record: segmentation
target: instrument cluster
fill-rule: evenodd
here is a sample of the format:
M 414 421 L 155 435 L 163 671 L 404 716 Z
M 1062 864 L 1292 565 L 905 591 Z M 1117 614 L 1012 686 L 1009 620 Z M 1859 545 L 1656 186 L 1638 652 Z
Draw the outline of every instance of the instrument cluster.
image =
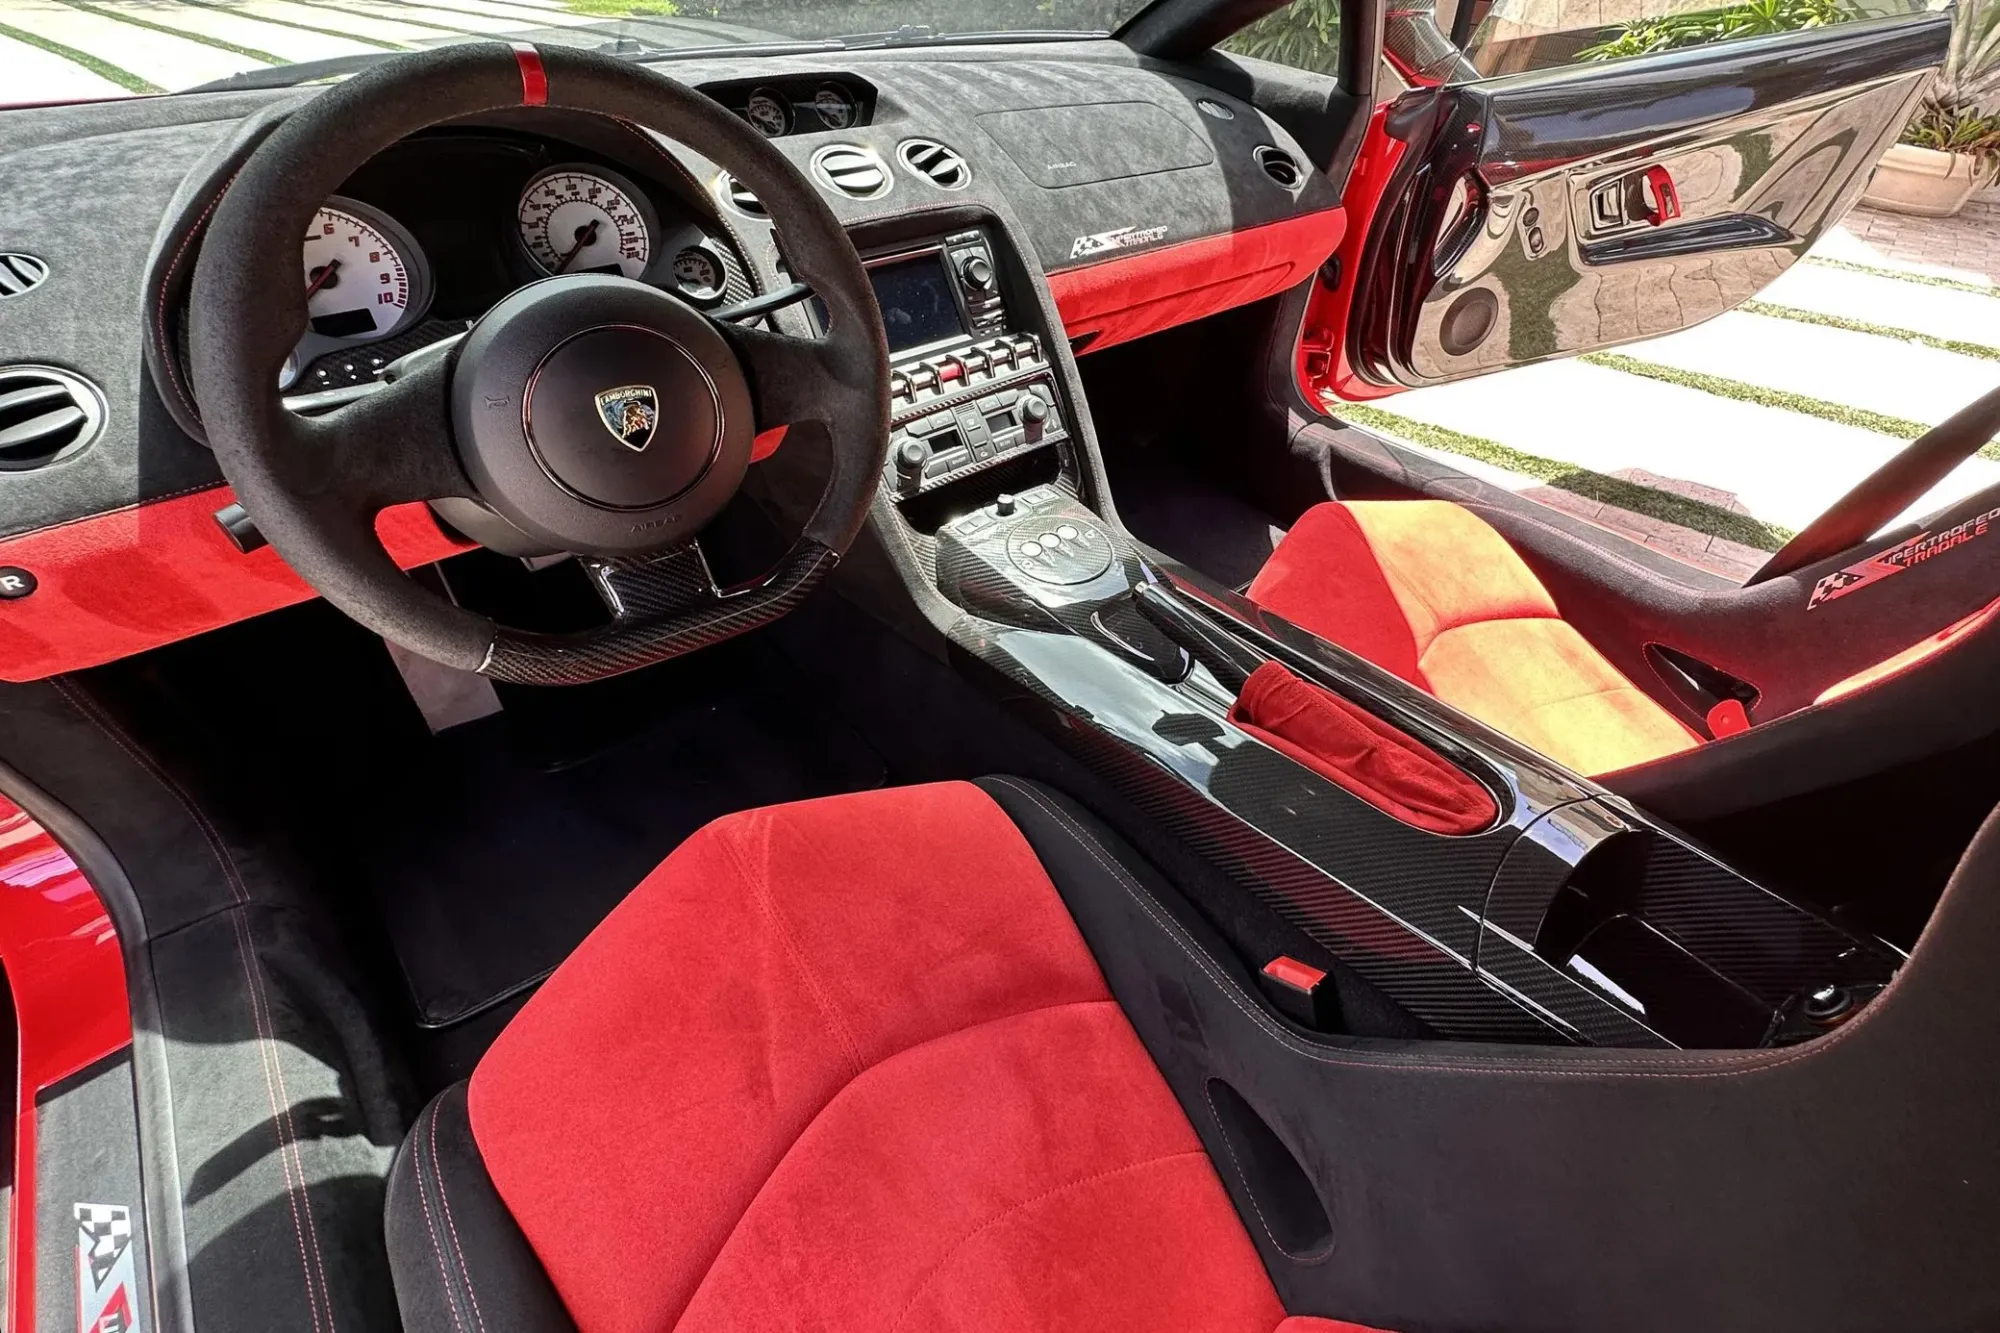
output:
M 513 288 L 543 277 L 582 272 L 614 274 L 660 286 L 699 308 L 721 304 L 733 285 L 748 293 L 740 259 L 683 192 L 642 186 L 634 177 L 600 161 L 567 156 L 560 145 L 476 137 L 440 138 L 407 141 L 370 164 L 319 209 L 302 239 L 301 280 L 307 301 L 308 327 L 281 374 L 281 388 L 307 392 L 347 386 L 369 377 L 395 355 L 457 331 Z
M 786 75 L 757 81 L 740 81 L 703 85 L 701 90 L 727 107 L 767 138 L 853 128 L 871 123 L 875 104 L 874 88 L 850 76 Z

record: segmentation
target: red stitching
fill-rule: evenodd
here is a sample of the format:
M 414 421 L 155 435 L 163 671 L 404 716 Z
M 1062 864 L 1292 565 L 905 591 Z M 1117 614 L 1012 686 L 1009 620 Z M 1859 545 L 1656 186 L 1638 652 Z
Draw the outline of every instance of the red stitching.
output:
M 174 276 L 189 246 L 202 232 L 209 217 L 243 169 L 240 164 L 210 200 L 182 240 L 169 263 L 159 288 L 159 303 L 156 320 L 157 340 L 162 353 L 161 361 L 175 390 L 192 415 L 199 419 L 199 409 L 191 397 L 191 389 L 181 384 L 178 348 L 168 339 L 165 322 Z
M 319 1304 L 322 1294 L 326 1303 L 327 1333 L 333 1330 L 333 1306 L 310 1204 L 302 1158 L 296 1146 L 296 1133 L 261 976 L 254 959 L 254 943 L 246 913 L 250 902 L 247 887 L 217 830 L 183 788 L 68 679 L 58 676 L 51 681 L 58 693 L 172 795 L 197 825 L 230 886 L 237 908 L 234 919 L 254 1024 L 258 1032 L 262 1065 L 298 1244 L 311 1315 L 316 1331 L 320 1327 Z M 314 1291 L 315 1268 L 319 1279 L 319 1293 Z M 311 1243 L 312 1259 L 306 1256 L 308 1237 Z
M 446 1305 L 454 1327 L 464 1333 L 452 1295 L 449 1271 L 446 1267 L 442 1248 L 432 1217 L 428 1199 L 423 1186 L 424 1171 L 421 1151 L 413 1142 L 411 1146 L 413 1168 L 417 1176 L 417 1193 L 437 1262 Z M 434 1104 L 429 1113 L 434 1133 L 436 1116 Z M 441 1170 L 437 1179 L 442 1180 Z
M 468 1300 L 479 1328 L 484 1333 L 485 1327 L 466 1259 L 455 1226 L 455 1219 L 449 1202 L 444 1175 L 436 1150 L 437 1111 L 434 1103 L 432 1108 L 428 1133 L 431 1163 L 440 1198 L 441 1210 L 446 1220 L 460 1272 L 464 1279 Z

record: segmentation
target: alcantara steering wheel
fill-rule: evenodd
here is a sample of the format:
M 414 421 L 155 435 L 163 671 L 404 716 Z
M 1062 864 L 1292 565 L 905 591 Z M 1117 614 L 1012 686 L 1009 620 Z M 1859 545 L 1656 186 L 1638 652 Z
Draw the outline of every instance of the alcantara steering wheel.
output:
M 191 295 L 192 381 L 212 446 L 240 501 L 282 557 L 329 601 L 383 637 L 442 663 L 521 683 L 579 683 L 665 659 L 756 627 L 791 610 L 833 567 L 863 525 L 887 450 L 888 368 L 882 321 L 859 256 L 810 181 L 749 127 L 711 99 L 635 65 L 577 50 L 479 43 L 391 59 L 309 100 L 268 136 L 226 190 L 204 244 Z M 542 104 L 604 115 L 665 134 L 721 164 L 751 189 L 783 227 L 788 263 L 825 303 L 830 333 L 813 341 L 713 321 L 669 293 L 623 277 L 575 274 L 537 281 L 505 297 L 478 321 L 451 356 L 431 358 L 377 392 L 319 417 L 298 416 L 280 402 L 279 367 L 305 325 L 298 241 L 320 203 L 368 158 L 414 131 L 457 117 Z M 391 504 L 450 498 L 478 503 L 535 541 L 588 558 L 614 612 L 609 625 L 573 635 L 544 635 L 507 628 L 436 596 L 402 574 L 374 534 L 375 516 Z M 826 490 L 793 547 L 759 581 L 728 591 L 715 588 L 693 538 L 739 489 L 757 433 L 779 426 L 826 430 L 831 464 Z M 654 428 L 638 450 L 610 427 L 611 417 L 635 406 L 630 435 L 639 438 L 650 406 Z

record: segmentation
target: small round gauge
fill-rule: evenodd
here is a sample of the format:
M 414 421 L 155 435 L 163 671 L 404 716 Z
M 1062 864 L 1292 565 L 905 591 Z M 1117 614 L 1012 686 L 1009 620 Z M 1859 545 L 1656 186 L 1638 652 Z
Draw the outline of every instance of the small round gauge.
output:
M 414 241 L 386 215 L 356 201 L 332 197 L 314 214 L 302 245 L 303 280 L 308 314 L 309 337 L 341 342 L 378 339 L 399 331 L 421 314 L 428 301 L 428 275 Z
M 527 183 L 516 211 L 521 241 L 536 264 L 547 273 L 605 273 L 640 279 L 651 261 L 654 228 L 650 213 L 638 190 L 625 180 L 599 167 L 559 166 L 541 172 Z
M 777 93 L 767 88 L 759 88 L 751 92 L 745 105 L 745 119 L 765 137 L 777 137 L 788 133 L 792 126 L 791 110 L 786 100 Z
M 725 278 L 722 266 L 716 255 L 702 245 L 690 245 L 677 252 L 672 264 L 672 273 L 676 287 L 681 295 L 697 301 L 711 300 L 722 294 Z
M 813 107 L 824 124 L 831 129 L 850 129 L 858 120 L 859 108 L 851 93 L 838 84 L 826 84 L 819 87 L 814 94 Z

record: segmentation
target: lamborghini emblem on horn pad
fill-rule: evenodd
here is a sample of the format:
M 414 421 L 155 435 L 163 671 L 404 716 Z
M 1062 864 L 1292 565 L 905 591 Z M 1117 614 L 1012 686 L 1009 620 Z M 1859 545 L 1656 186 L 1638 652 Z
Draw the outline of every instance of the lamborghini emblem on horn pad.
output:
M 651 441 L 658 419 L 658 399 L 656 390 L 650 385 L 628 385 L 605 390 L 596 395 L 595 400 L 600 420 L 612 435 L 635 452 L 643 451 Z

